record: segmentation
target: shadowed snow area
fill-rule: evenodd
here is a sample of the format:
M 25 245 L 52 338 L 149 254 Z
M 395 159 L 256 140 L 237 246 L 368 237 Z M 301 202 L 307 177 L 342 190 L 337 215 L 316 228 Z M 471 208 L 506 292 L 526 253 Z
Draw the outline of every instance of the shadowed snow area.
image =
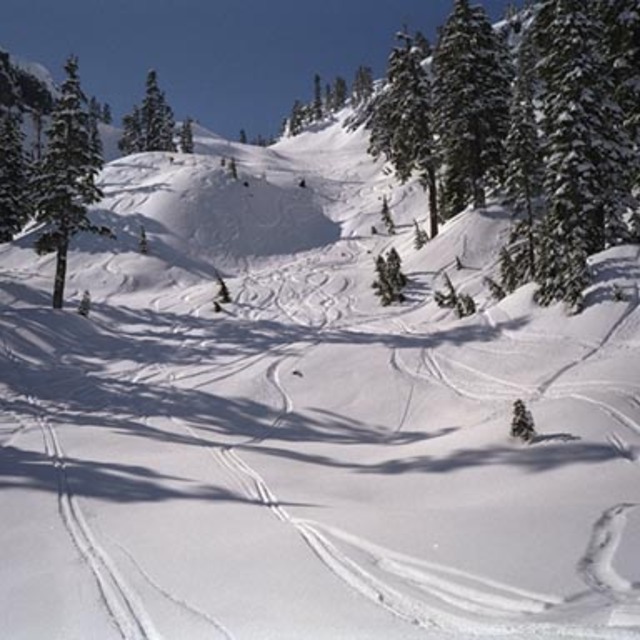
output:
M 509 232 L 510 213 L 497 204 L 456 216 L 419 252 L 413 245 L 413 220 L 426 221 L 426 197 L 418 184 L 397 185 L 385 167 L 367 157 L 365 132 L 347 133 L 337 121 L 265 149 L 229 142 L 197 127 L 196 154 L 142 154 L 112 160 L 100 175 L 105 199 L 91 212 L 93 221 L 111 226 L 117 238 L 76 237 L 70 257 L 65 311 L 50 310 L 54 260 L 31 250 L 37 228 L 0 247 L 0 631 L 2 638 L 85 640 L 267 639 L 376 640 L 640 638 L 640 246 L 615 247 L 590 259 L 594 279 L 582 314 L 568 317 L 561 306 L 538 308 L 529 284 L 498 303 L 490 298 L 483 279 L 496 273 L 498 254 Z M 405 303 L 382 308 L 371 289 L 375 256 L 395 246 L 409 281 Z M 479 311 L 462 321 L 432 300 L 447 273 L 458 290 L 473 295 Z M 509 438 L 514 402 L 521 398 L 534 417 L 537 436 L 529 446 Z M 379 214 L 386 194 L 399 233 L 387 236 Z M 218 274 L 224 276 L 233 301 L 214 311 Z M 84 289 L 93 301 L 88 319 L 74 313 Z M 140 253 L 141 227 L 145 231 L 149 253 Z

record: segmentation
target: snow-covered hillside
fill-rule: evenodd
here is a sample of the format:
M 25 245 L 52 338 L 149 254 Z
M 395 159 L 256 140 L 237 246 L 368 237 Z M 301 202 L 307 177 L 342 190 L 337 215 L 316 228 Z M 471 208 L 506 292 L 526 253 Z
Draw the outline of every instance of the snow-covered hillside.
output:
M 413 248 L 413 219 L 426 219 L 426 197 L 415 183 L 402 187 L 366 154 L 366 134 L 346 132 L 337 122 L 264 149 L 229 142 L 197 128 L 195 155 L 152 153 L 113 160 L 102 172 L 104 199 L 92 216 L 115 229 L 117 240 L 75 237 L 64 312 L 49 309 L 54 258 L 34 255 L 32 233 L 0 248 L 0 520 L 0 636 L 12 639 L 248 639 L 640 638 L 640 373 L 639 246 L 619 247 L 592 258 L 594 278 L 583 314 L 567 317 L 561 307 L 538 309 L 527 286 L 497 304 L 489 298 L 482 278 L 492 273 L 509 227 L 509 214 L 496 204 L 455 217 L 422 251 Z M 406 303 L 382 309 L 372 292 L 373 259 L 392 246 L 399 250 L 409 282 Z M 479 312 L 461 321 L 432 301 L 446 271 L 458 289 L 475 296 Z M 508 437 L 514 400 L 521 398 L 532 412 L 539 436 L 524 446 Z M 379 233 L 382 197 L 386 194 L 400 232 L 394 237 Z M 215 314 L 216 274 L 224 276 L 234 301 Z M 74 308 L 86 288 L 94 301 L 89 319 L 77 315 Z M 149 255 L 138 252 L 141 225 L 148 236 Z M 239 180 L 230 177 L 229 159 L 237 162 Z

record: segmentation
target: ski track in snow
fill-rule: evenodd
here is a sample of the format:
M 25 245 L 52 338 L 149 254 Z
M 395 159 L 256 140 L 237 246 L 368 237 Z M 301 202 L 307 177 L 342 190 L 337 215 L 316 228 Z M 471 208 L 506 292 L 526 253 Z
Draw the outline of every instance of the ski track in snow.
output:
M 49 457 L 56 472 L 58 484 L 58 505 L 61 519 L 74 544 L 94 576 L 104 604 L 113 622 L 124 640 L 162 640 L 138 596 L 127 583 L 106 550 L 99 544 L 84 516 L 80 506 L 69 486 L 67 460 L 55 427 L 46 417 L 44 412 L 34 397 L 27 397 L 28 402 L 33 405 L 36 412 L 36 421 L 42 435 L 45 454 Z
M 623 536 L 628 514 L 633 510 L 637 509 L 640 505 L 631 503 L 623 503 L 606 510 L 594 526 L 586 553 L 579 563 L 578 568 L 586 584 L 594 590 L 602 593 L 615 602 L 632 603 L 636 605 L 636 613 L 637 619 L 640 623 L 640 583 L 634 584 L 619 575 L 613 566 L 615 555 Z

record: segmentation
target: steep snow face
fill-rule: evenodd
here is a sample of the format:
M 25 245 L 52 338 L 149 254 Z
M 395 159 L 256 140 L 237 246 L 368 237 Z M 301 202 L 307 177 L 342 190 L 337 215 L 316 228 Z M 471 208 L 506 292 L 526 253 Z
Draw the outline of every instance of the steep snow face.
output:
M 364 133 L 347 134 L 337 122 L 263 150 L 232 143 L 198 129 L 198 154 L 141 154 L 110 162 L 101 176 L 105 199 L 93 212 L 96 222 L 111 224 L 118 239 L 74 238 L 67 292 L 70 310 L 56 313 L 48 309 L 54 259 L 34 256 L 33 231 L 0 250 L 0 549 L 0 617 L 6 638 L 133 639 L 216 638 L 243 640 L 286 638 L 379 640 L 640 638 L 640 368 L 639 247 L 614 248 L 591 259 L 594 278 L 583 314 L 569 318 L 560 305 L 544 310 L 533 304 L 533 286 L 524 287 L 498 303 L 490 299 L 482 278 L 493 273 L 511 218 L 498 204 L 460 214 L 420 251 L 413 248 L 413 219 L 425 222 L 425 196 L 416 184 L 398 186 L 382 164 L 370 162 Z M 373 258 L 396 247 L 409 280 L 404 303 L 382 309 L 372 291 Z M 433 302 L 446 272 L 458 290 L 474 296 L 479 311 L 462 320 Z M 531 446 L 511 440 L 509 433 L 515 399 L 522 399 L 534 417 L 537 436 Z M 387 236 L 380 222 L 381 197 L 387 196 L 399 233 Z M 224 275 L 233 300 L 215 312 L 216 269 Z M 73 310 L 84 288 L 91 290 L 92 310 L 86 319 Z M 139 253 L 140 225 L 146 230 L 150 253 Z M 237 162 L 239 180 L 229 176 L 230 158 Z

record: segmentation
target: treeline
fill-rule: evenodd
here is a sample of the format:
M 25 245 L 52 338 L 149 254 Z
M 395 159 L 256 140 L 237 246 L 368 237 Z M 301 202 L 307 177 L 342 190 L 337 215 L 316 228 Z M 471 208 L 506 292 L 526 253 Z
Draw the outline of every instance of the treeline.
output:
M 313 82 L 313 99 L 306 103 L 300 100 L 295 100 L 290 115 L 283 121 L 282 135 L 294 136 L 299 134 L 306 127 L 314 123 L 319 122 L 336 113 L 346 106 L 348 101 L 351 106 L 356 107 L 362 104 L 369 99 L 373 92 L 373 74 L 371 68 L 361 65 L 356 71 L 350 90 L 346 80 L 339 75 L 331 82 L 324 82 L 319 74 L 315 74 Z
M 510 240 L 502 253 L 500 282 L 494 290 L 506 293 L 527 282 L 538 282 L 536 298 L 541 305 L 563 300 L 573 312 L 580 310 L 590 277 L 587 257 L 612 245 L 640 241 L 640 219 L 634 191 L 639 186 L 640 78 L 640 16 L 636 0 L 543 0 L 511 18 L 504 29 L 494 29 L 482 7 L 455 0 L 453 11 L 441 29 L 433 51 L 427 51 L 424 39 L 405 33 L 398 34 L 399 44 L 390 54 L 385 84 L 360 107 L 350 126 L 365 125 L 370 131 L 370 154 L 387 159 L 401 183 L 417 176 L 428 195 L 431 238 L 437 234 L 439 225 L 470 206 L 482 210 L 489 196 L 506 198 L 516 216 Z

